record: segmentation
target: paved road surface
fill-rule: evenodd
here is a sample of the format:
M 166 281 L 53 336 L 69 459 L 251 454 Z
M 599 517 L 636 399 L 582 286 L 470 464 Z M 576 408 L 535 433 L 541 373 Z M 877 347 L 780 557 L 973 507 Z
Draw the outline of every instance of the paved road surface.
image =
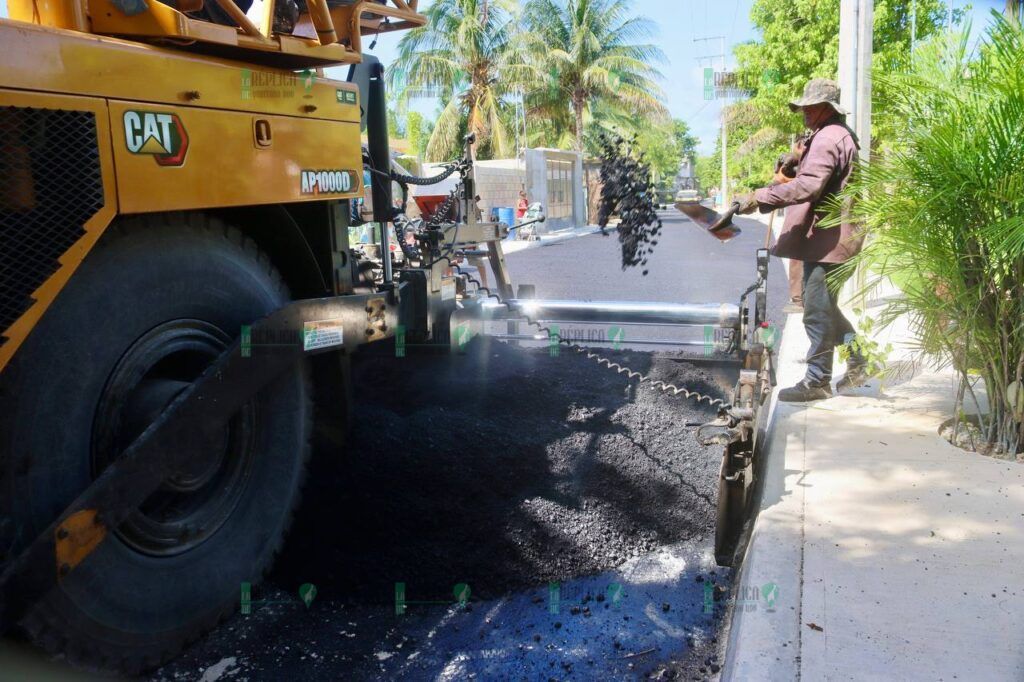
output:
M 742 235 L 724 244 L 706 235 L 694 224 L 673 208 L 662 212 L 663 232 L 647 267 L 650 274 L 643 276 L 639 267 L 622 270 L 618 242 L 613 230 L 608 237 L 597 234 L 509 255 L 507 259 L 514 285 L 535 284 L 537 298 L 560 299 L 649 301 L 683 303 L 736 303 L 741 293 L 756 279 L 755 251 L 764 245 L 767 227 L 755 220 L 740 217 L 735 221 L 742 229 Z M 769 273 L 768 319 L 781 328 L 786 321 L 781 309 L 787 299 L 787 280 L 782 261 L 773 257 Z M 699 337 L 699 332 L 637 327 L 627 330 L 627 340 L 641 337 L 662 340 Z

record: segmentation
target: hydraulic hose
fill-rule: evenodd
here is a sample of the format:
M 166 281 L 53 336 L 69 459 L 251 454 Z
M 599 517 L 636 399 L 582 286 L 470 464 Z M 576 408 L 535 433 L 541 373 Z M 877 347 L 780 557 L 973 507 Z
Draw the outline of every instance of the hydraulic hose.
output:
M 392 169 L 391 176 L 395 181 L 404 184 L 423 186 L 427 186 L 437 184 L 448 178 L 456 172 L 462 167 L 462 162 L 453 162 L 439 175 L 427 178 L 399 173 Z

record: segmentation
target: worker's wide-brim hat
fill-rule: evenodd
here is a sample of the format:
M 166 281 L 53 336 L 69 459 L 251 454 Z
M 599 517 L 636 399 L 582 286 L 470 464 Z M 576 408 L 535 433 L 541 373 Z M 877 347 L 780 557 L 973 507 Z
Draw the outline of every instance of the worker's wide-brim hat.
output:
M 803 96 L 789 103 L 790 109 L 795 112 L 804 107 L 819 104 L 829 104 L 839 115 L 848 115 L 848 111 L 840 105 L 840 89 L 837 83 L 828 79 L 813 79 L 805 85 Z

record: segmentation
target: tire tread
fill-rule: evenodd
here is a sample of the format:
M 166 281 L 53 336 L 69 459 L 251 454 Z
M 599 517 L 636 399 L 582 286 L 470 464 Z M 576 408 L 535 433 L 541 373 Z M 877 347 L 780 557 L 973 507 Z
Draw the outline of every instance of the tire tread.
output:
M 197 622 L 193 630 L 174 640 L 162 642 L 157 649 L 125 654 L 120 648 L 109 650 L 102 641 L 84 636 L 80 633 L 68 632 L 64 621 L 50 606 L 45 599 L 27 612 L 19 625 L 37 645 L 53 655 L 62 654 L 74 666 L 96 671 L 135 675 L 158 668 L 176 656 L 184 649 L 228 618 L 235 609 L 237 599 L 232 597 L 203 621 Z M 107 230 L 103 240 L 124 238 L 136 229 L 170 228 L 206 235 L 215 234 L 258 264 L 286 300 L 291 300 L 290 292 L 267 254 L 241 230 L 220 219 L 205 213 L 171 213 L 141 218 L 129 218 L 118 221 Z M 308 364 L 302 363 L 305 409 L 305 438 L 299 454 L 302 463 L 292 505 L 287 511 L 281 533 L 274 540 L 264 565 L 255 567 L 255 573 L 261 581 L 270 570 L 279 554 L 302 499 L 306 483 L 313 428 L 312 384 Z

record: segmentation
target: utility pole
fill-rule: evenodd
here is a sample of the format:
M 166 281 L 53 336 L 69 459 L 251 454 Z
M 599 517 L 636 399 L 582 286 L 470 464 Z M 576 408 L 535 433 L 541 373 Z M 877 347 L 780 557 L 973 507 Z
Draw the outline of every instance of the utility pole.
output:
M 911 0 L 911 25 L 910 48 L 911 55 L 913 55 L 916 39 L 916 23 L 917 15 L 916 0 Z
M 840 10 L 839 63 L 838 79 L 841 90 L 841 104 L 848 112 L 847 123 L 855 133 L 860 143 L 859 158 L 862 163 L 870 159 L 871 139 L 871 73 L 873 30 L 873 0 L 841 0 Z M 848 280 L 844 288 L 845 296 L 853 298 L 857 290 L 863 290 L 866 281 L 863 269 L 858 269 L 856 275 Z
M 872 92 L 871 73 L 873 30 L 873 0 L 841 0 L 840 14 L 839 65 L 839 83 L 841 90 L 841 103 L 850 113 L 846 121 L 857 135 L 861 145 L 860 158 L 865 161 L 870 158 L 871 138 L 871 96 Z
M 722 150 L 721 163 L 721 180 L 720 191 L 722 198 L 722 204 L 723 210 L 729 203 L 727 160 L 727 133 L 726 106 L 723 102 L 721 114 L 721 146 Z M 713 64 L 714 59 L 721 58 L 721 71 L 724 75 L 726 69 L 725 36 L 713 36 L 694 39 L 694 43 L 715 40 L 720 40 L 720 53 L 716 55 L 709 55 L 696 58 L 700 64 L 706 58 Z

